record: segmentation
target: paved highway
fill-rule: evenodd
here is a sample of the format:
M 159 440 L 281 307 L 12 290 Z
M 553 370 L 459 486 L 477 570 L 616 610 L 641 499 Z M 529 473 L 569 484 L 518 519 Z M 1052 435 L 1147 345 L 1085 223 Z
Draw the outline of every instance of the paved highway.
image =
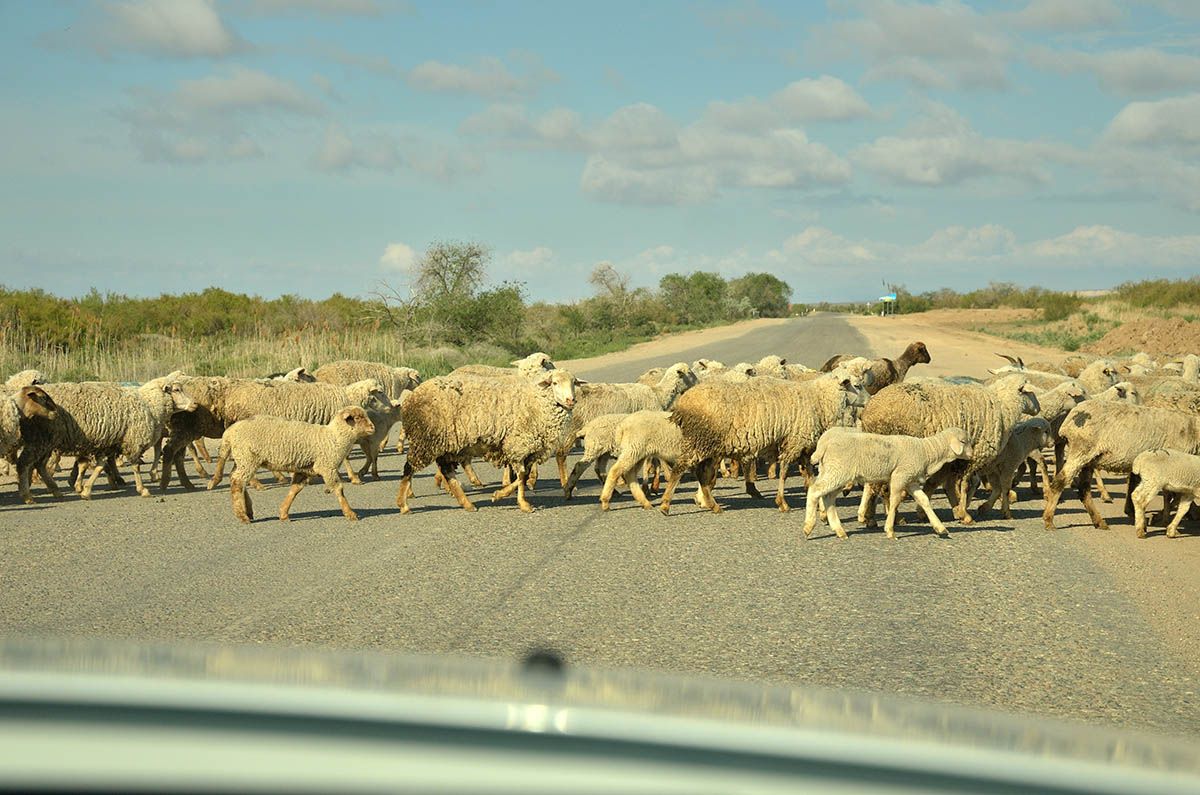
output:
M 150 500 L 98 490 L 95 500 L 20 506 L 7 480 L 0 493 L 0 632 L 360 648 L 509 658 L 533 646 L 555 646 L 572 662 L 612 667 L 645 667 L 736 678 L 876 690 L 1091 722 L 1200 735 L 1198 661 L 1181 658 L 1155 631 L 1078 539 L 1092 530 L 1077 502 L 1067 502 L 1056 533 L 1041 529 L 1039 500 L 1019 503 L 1014 521 L 994 520 L 969 528 L 950 523 L 951 539 L 938 540 L 923 523 L 901 526 L 896 542 L 850 523 L 850 539 L 842 543 L 824 527 L 807 543 L 800 534 L 801 514 L 784 515 L 747 497 L 730 481 L 719 486 L 726 514 L 701 513 L 684 498 L 669 517 L 639 509 L 626 495 L 606 514 L 594 502 L 598 484 L 589 478 L 571 504 L 549 482 L 534 493 L 535 515 L 521 515 L 511 501 L 494 507 L 479 493 L 480 512 L 468 515 L 434 489 L 430 471 L 417 479 L 413 514 L 402 518 L 393 506 L 401 458 L 393 453 L 383 461 L 384 481 L 346 490 L 362 521 L 348 523 L 319 486 L 301 493 L 288 525 L 269 518 L 243 527 L 231 515 L 228 491 L 185 493 L 176 487 Z M 773 351 L 814 366 L 838 350 L 862 350 L 864 342 L 838 318 L 798 320 L 659 361 L 634 361 L 581 375 L 592 378 L 631 377 L 650 366 L 707 355 L 731 363 Z M 254 494 L 258 515 L 273 516 L 284 489 Z M 803 505 L 799 479 L 789 493 L 793 506 Z

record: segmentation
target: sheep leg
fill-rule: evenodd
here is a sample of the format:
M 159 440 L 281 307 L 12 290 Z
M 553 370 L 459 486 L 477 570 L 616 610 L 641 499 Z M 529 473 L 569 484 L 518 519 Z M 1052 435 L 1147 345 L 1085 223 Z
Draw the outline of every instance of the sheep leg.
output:
M 90 500 L 93 487 L 99 475 L 104 467 L 97 465 L 93 462 L 93 467 L 80 493 L 80 497 L 84 499 Z M 80 473 L 80 480 L 84 479 L 82 471 Z
M 642 483 L 636 478 L 627 480 L 631 494 L 644 509 L 651 510 L 654 506 L 647 497 L 643 489 Z M 640 465 L 646 465 L 646 460 L 635 464 L 635 469 Z
M 652 464 L 653 468 L 653 477 L 650 486 L 650 492 L 656 494 L 660 491 L 661 483 L 661 476 L 664 465 L 661 460 L 655 459 Z
M 1065 463 L 1065 450 L 1066 444 L 1065 439 L 1059 438 L 1055 440 L 1054 451 L 1055 468 L 1056 474 L 1062 471 Z
M 566 466 L 567 453 L 560 451 L 556 451 L 555 456 L 560 478 L 560 486 L 565 489 L 569 477 Z
M 411 509 L 408 504 L 408 499 L 411 494 L 411 482 L 414 470 L 410 460 L 406 460 L 403 470 L 402 477 L 398 489 L 396 503 L 402 514 L 410 513 Z
M 1130 473 L 1127 480 L 1127 485 L 1123 510 L 1126 516 L 1132 516 L 1132 508 L 1131 495 L 1132 491 L 1140 482 L 1140 476 Z
M 1111 495 L 1108 491 L 1099 470 L 1096 470 L 1094 474 L 1094 479 L 1099 496 L 1104 503 L 1111 503 L 1113 500 Z
M 837 514 L 835 500 L 826 501 L 826 497 L 833 495 L 839 490 L 837 486 L 829 486 L 818 478 L 807 491 L 806 496 L 805 519 L 803 527 L 803 531 L 806 538 L 810 537 L 818 521 L 818 511 L 823 511 L 831 526 L 840 538 L 846 538 L 845 531 Z
M 1147 535 L 1146 522 L 1146 508 L 1150 500 L 1155 496 L 1151 488 L 1140 486 L 1134 493 L 1132 499 L 1135 511 L 1134 520 L 1135 534 L 1137 538 L 1145 538 Z
M 345 518 L 351 521 L 358 521 L 358 516 L 350 506 L 345 496 L 342 482 L 338 474 L 337 466 L 335 466 L 324 472 L 318 472 L 322 479 L 332 490 L 335 496 Z
M 599 501 L 602 510 L 609 511 L 609 506 L 617 481 L 627 469 L 631 468 L 637 462 L 630 462 L 626 456 L 619 456 L 615 462 L 609 467 L 600 496 Z
M 528 467 L 528 474 L 526 478 L 526 485 L 529 490 L 535 489 L 538 478 L 538 465 L 535 463 Z
M 141 497 L 151 497 L 149 489 L 144 484 L 140 469 L 142 465 L 139 454 L 131 462 L 132 472 L 134 479 L 136 490 Z
M 697 472 L 702 497 L 706 507 L 714 513 L 720 513 L 724 510 L 715 500 L 712 495 L 712 491 L 717 476 L 716 461 L 711 459 L 700 463 Z
M 1172 538 L 1179 538 L 1178 527 L 1189 510 L 1193 501 L 1191 496 L 1187 494 L 1181 494 L 1178 508 L 1173 519 L 1167 528 L 1167 537 Z
M 788 462 L 779 460 L 776 467 L 776 471 L 778 482 L 777 492 L 775 502 L 780 512 L 786 513 L 791 510 L 790 506 L 787 502 L 785 496 L 786 483 L 788 467 Z
M 492 501 L 494 502 L 508 497 L 518 490 L 519 486 L 517 482 L 517 478 L 514 473 L 514 476 L 507 485 L 493 492 Z
M 219 453 L 214 466 L 214 472 L 207 486 L 207 490 L 213 490 L 221 481 L 224 475 L 224 471 L 229 452 L 227 445 L 222 443 Z
M 252 501 L 245 488 L 245 484 L 241 472 L 236 472 L 231 476 L 230 489 L 232 506 L 235 517 L 243 523 L 250 523 L 254 520 Z
M 918 504 L 924 511 L 935 531 L 939 535 L 945 537 L 949 535 L 945 526 L 939 519 L 933 509 L 930 501 L 927 495 L 919 485 L 914 484 L 909 488 L 909 492 L 914 498 Z
M 527 513 L 533 513 L 535 509 L 526 498 L 526 490 L 531 487 L 527 482 L 532 464 L 532 460 L 527 460 L 520 465 L 518 470 L 517 487 L 517 499 L 518 505 L 521 511 Z
M 203 458 L 211 464 L 212 460 L 202 443 L 202 439 L 197 439 L 189 445 L 191 456 L 198 476 L 204 479 L 208 478 L 209 474 L 201 462 L 201 456 L 198 451 L 203 453 Z
M 1068 458 L 1058 470 L 1046 493 L 1043 515 L 1045 529 L 1054 530 L 1054 517 L 1057 506 L 1065 489 L 1079 478 L 1085 468 L 1090 469 L 1090 465 L 1085 467 L 1083 462 L 1075 461 Z M 1090 470 L 1086 482 L 1086 489 L 1090 491 Z
M 897 510 L 902 500 L 904 491 L 904 485 L 902 481 L 893 480 L 890 484 L 890 489 L 887 514 L 884 529 L 886 534 L 889 539 L 895 539 L 894 525 L 895 526 Z
M 483 488 L 485 484 L 482 481 L 477 475 L 471 465 L 470 461 L 466 461 L 462 465 L 464 472 L 467 476 L 470 483 L 474 488 Z M 508 473 L 506 469 L 505 475 L 506 479 L 508 477 Z M 505 481 L 507 484 L 507 479 Z
M 590 462 L 585 458 L 576 463 L 567 479 L 563 489 L 564 499 L 568 500 L 572 499 L 573 493 L 577 485 L 580 478 Z M 599 476 L 599 467 L 596 466 L 597 473 Z M 603 483 L 604 479 L 602 476 L 601 480 Z
M 965 524 L 972 524 L 976 521 L 972 516 L 969 510 L 969 500 L 973 491 L 972 486 L 972 479 L 964 474 L 958 474 L 951 477 L 953 481 L 957 483 L 957 492 L 959 496 L 959 501 L 958 506 L 961 513 L 960 520 Z
M 1098 529 L 1107 530 L 1108 526 L 1105 520 L 1099 512 L 1092 498 L 1091 489 L 1091 482 L 1093 478 L 1095 470 L 1093 466 L 1088 466 L 1082 474 L 1081 480 L 1080 495 L 1081 500 L 1094 526 Z
M 876 526 L 875 515 L 875 503 L 876 493 L 874 485 L 866 482 L 863 486 L 857 518 L 859 523 L 868 527 L 872 527 Z
M 361 485 L 362 481 L 360 476 L 353 468 L 350 461 L 349 455 L 348 454 L 344 462 L 347 474 L 347 478 L 351 484 L 357 485 Z M 361 441 L 360 440 L 359 445 L 362 450 L 366 452 L 365 442 Z M 369 465 L 369 453 L 368 458 L 367 465 Z
M 673 470 L 668 480 L 660 502 L 660 511 L 665 515 L 669 515 L 670 505 L 674 492 L 680 481 L 686 467 L 677 465 Z M 609 477 L 612 478 L 612 471 L 610 468 Z
M 31 490 L 32 473 L 36 470 L 40 477 L 55 499 L 61 499 L 62 495 L 58 488 L 56 483 L 48 468 L 48 456 L 35 458 L 36 454 L 33 448 L 26 446 L 21 450 L 17 460 L 18 490 L 24 504 L 33 504 L 34 500 Z
M 128 484 L 120 474 L 114 456 L 109 455 L 105 457 L 104 468 L 110 490 L 120 489 Z M 137 464 L 134 464 L 135 469 Z
M 186 491 L 194 491 L 196 487 L 191 481 L 186 471 L 186 460 L 184 451 L 181 447 L 176 452 L 173 458 L 173 462 L 181 484 Z M 169 482 L 170 474 L 170 466 L 164 466 L 163 471 L 163 480 L 161 484 L 161 490 L 165 491 L 166 486 Z
M 307 473 L 297 472 L 292 475 L 292 485 L 280 506 L 279 513 L 279 517 L 280 521 L 288 522 L 290 519 L 289 514 L 290 508 L 295 498 L 302 489 L 309 479 Z
M 462 508 L 467 511 L 472 512 L 477 510 L 476 506 L 469 500 L 455 474 L 455 463 L 437 459 L 436 464 L 450 494 L 454 496 Z
M 1172 493 L 1163 491 L 1163 509 L 1156 519 L 1164 528 L 1168 526 L 1168 518 L 1171 512 L 1177 508 L 1178 502 L 1178 496 Z

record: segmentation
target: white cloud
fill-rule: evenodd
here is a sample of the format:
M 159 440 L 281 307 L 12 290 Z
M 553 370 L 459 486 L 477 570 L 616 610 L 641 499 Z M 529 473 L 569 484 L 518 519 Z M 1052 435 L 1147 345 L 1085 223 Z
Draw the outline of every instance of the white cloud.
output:
M 783 126 L 787 124 L 810 121 L 839 121 L 867 117 L 870 113 L 870 106 L 855 90 L 839 79 L 827 75 L 814 79 L 803 79 L 794 82 L 764 100 L 753 97 L 734 102 L 711 102 L 705 113 L 705 118 L 715 124 L 732 129 L 760 129 L 767 126 Z
M 1200 145 L 1200 93 L 1148 102 L 1132 102 L 1125 106 L 1110 123 L 1104 137 L 1110 142 L 1146 146 L 1191 148 Z
M 284 13 L 311 13 L 332 16 L 346 15 L 351 16 L 377 16 L 388 10 L 403 10 L 408 8 L 406 3 L 375 0 L 239 0 L 234 7 L 248 13 L 266 15 Z
M 1166 52 L 1148 47 L 1094 53 L 1075 51 L 1057 51 L 1046 48 L 1033 48 L 1028 55 L 1029 60 L 1035 67 L 1064 74 L 1091 73 L 1105 90 L 1116 94 L 1139 95 L 1200 86 L 1200 57 Z
M 885 241 L 848 239 L 826 228 L 811 226 L 784 241 L 780 248 L 768 252 L 767 259 L 779 267 L 786 266 L 875 272 L 880 265 L 889 268 L 965 267 L 1006 269 L 1055 268 L 1081 268 L 1091 266 L 1129 266 L 1183 269 L 1200 264 L 1200 235 L 1146 236 L 1101 225 L 1079 227 L 1063 235 L 1021 243 L 1011 230 L 994 223 L 972 228 L 954 226 L 934 231 L 925 241 L 914 244 L 899 244 Z
M 1011 21 L 1020 28 L 1061 32 L 1094 30 L 1115 24 L 1124 17 L 1123 11 L 1111 0 L 1032 0 L 1026 7 L 1010 16 Z
M 551 262 L 554 258 L 554 251 L 550 247 L 540 245 L 531 249 L 525 250 L 514 250 L 504 257 L 504 261 L 508 264 L 521 270 L 533 269 Z
M 507 145 L 537 148 L 545 147 L 567 149 L 581 148 L 584 144 L 584 130 L 579 114 L 569 109 L 555 108 L 539 116 L 531 117 L 525 107 L 520 105 L 498 104 L 488 107 L 464 120 L 459 128 L 460 132 L 470 135 L 485 135 L 499 138 Z
M 180 82 L 172 92 L 164 94 L 148 91 L 133 92 L 134 104 L 117 113 L 128 125 L 131 138 L 143 158 L 150 161 L 195 162 L 263 156 L 263 151 L 253 133 L 281 118 L 311 118 L 323 114 L 323 107 L 294 84 L 261 72 L 241 67 L 232 67 L 215 75 Z
M 421 91 L 475 95 L 490 98 L 509 97 L 533 93 L 543 85 L 557 79 L 557 75 L 545 68 L 534 58 L 517 58 L 523 61 L 525 68 L 522 74 L 514 74 L 501 59 L 493 57 L 482 57 L 472 67 L 430 60 L 422 63 L 409 70 L 405 77 L 409 85 Z
M 74 35 L 81 38 L 99 52 L 127 51 L 158 56 L 189 58 L 198 57 L 219 58 L 245 47 L 245 43 L 221 19 L 212 0 L 125 0 L 98 5 L 96 13 L 86 15 L 77 22 L 79 29 Z
M 930 102 L 923 117 L 903 135 L 882 137 L 855 150 L 853 156 L 855 162 L 896 184 L 923 186 L 953 185 L 980 178 L 1003 177 L 1029 182 L 1045 182 L 1048 178 L 1043 162 L 1057 155 L 1063 147 L 1026 141 L 986 138 L 972 128 L 967 120 L 946 105 Z
M 387 245 L 378 262 L 383 269 L 408 273 L 412 271 L 417 262 L 418 256 L 412 247 L 404 243 L 394 242 Z
M 828 57 L 845 58 L 849 52 L 863 57 L 869 66 L 865 77 L 871 80 L 902 79 L 924 87 L 1002 89 L 1008 85 L 1006 70 L 1012 47 L 1009 37 L 1000 30 L 995 20 L 956 0 L 947 0 L 934 4 L 901 3 L 894 0 L 864 0 L 838 6 L 859 10 L 859 16 L 840 20 L 815 28 L 811 36 L 811 46 Z
M 341 126 L 332 125 L 326 129 L 321 145 L 313 157 L 313 165 L 321 171 L 349 172 L 359 168 L 374 171 L 393 172 L 402 162 L 395 140 L 384 134 L 369 135 L 365 142 L 355 143 Z

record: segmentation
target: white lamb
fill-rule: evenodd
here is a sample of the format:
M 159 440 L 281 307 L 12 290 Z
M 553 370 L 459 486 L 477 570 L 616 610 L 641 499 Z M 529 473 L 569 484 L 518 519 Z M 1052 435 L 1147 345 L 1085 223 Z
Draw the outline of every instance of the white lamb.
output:
M 1132 492 L 1136 534 L 1138 538 L 1146 538 L 1146 507 L 1155 496 L 1164 492 L 1179 495 L 1179 504 L 1174 516 L 1167 528 L 1167 537 L 1178 538 L 1178 527 L 1188 510 L 1194 502 L 1200 503 L 1200 456 L 1169 449 L 1158 449 L 1141 453 L 1134 460 L 1131 471 L 1141 479 Z M 1164 503 L 1164 516 L 1168 508 Z
M 946 528 L 936 515 L 923 488 L 925 482 L 952 461 L 970 458 L 973 453 L 971 439 L 962 429 L 950 428 L 925 438 L 906 436 L 847 432 L 839 428 L 822 435 L 811 460 L 819 467 L 819 473 L 808 490 L 804 531 L 806 537 L 810 537 L 816 523 L 818 506 L 827 510 L 830 524 L 839 538 L 847 538 L 832 499 L 827 504 L 825 499 L 853 484 L 888 484 L 890 491 L 885 533 L 893 539 L 897 508 L 905 492 L 910 493 L 925 512 L 938 535 L 948 535 Z

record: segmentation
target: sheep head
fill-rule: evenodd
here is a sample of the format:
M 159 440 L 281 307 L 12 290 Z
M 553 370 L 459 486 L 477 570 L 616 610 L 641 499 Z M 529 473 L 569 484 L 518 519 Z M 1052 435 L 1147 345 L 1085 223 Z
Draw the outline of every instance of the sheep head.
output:
M 340 411 L 333 423 L 343 423 L 351 428 L 356 439 L 362 439 L 371 436 L 375 430 L 374 425 L 367 415 L 364 409 L 358 406 L 347 406 Z
M 53 420 L 57 415 L 57 406 L 49 394 L 39 386 L 31 385 L 20 388 L 16 396 L 16 402 L 21 415 L 27 419 L 34 419 L 38 418 Z
M 908 345 L 902 356 L 907 360 L 915 364 L 922 363 L 931 363 L 931 358 L 926 346 L 922 341 L 916 341 Z
M 568 371 L 556 368 L 545 373 L 541 380 L 535 382 L 535 386 L 549 391 L 558 405 L 565 409 L 569 410 L 573 408 L 575 403 L 575 385 L 587 383 L 577 379 Z

